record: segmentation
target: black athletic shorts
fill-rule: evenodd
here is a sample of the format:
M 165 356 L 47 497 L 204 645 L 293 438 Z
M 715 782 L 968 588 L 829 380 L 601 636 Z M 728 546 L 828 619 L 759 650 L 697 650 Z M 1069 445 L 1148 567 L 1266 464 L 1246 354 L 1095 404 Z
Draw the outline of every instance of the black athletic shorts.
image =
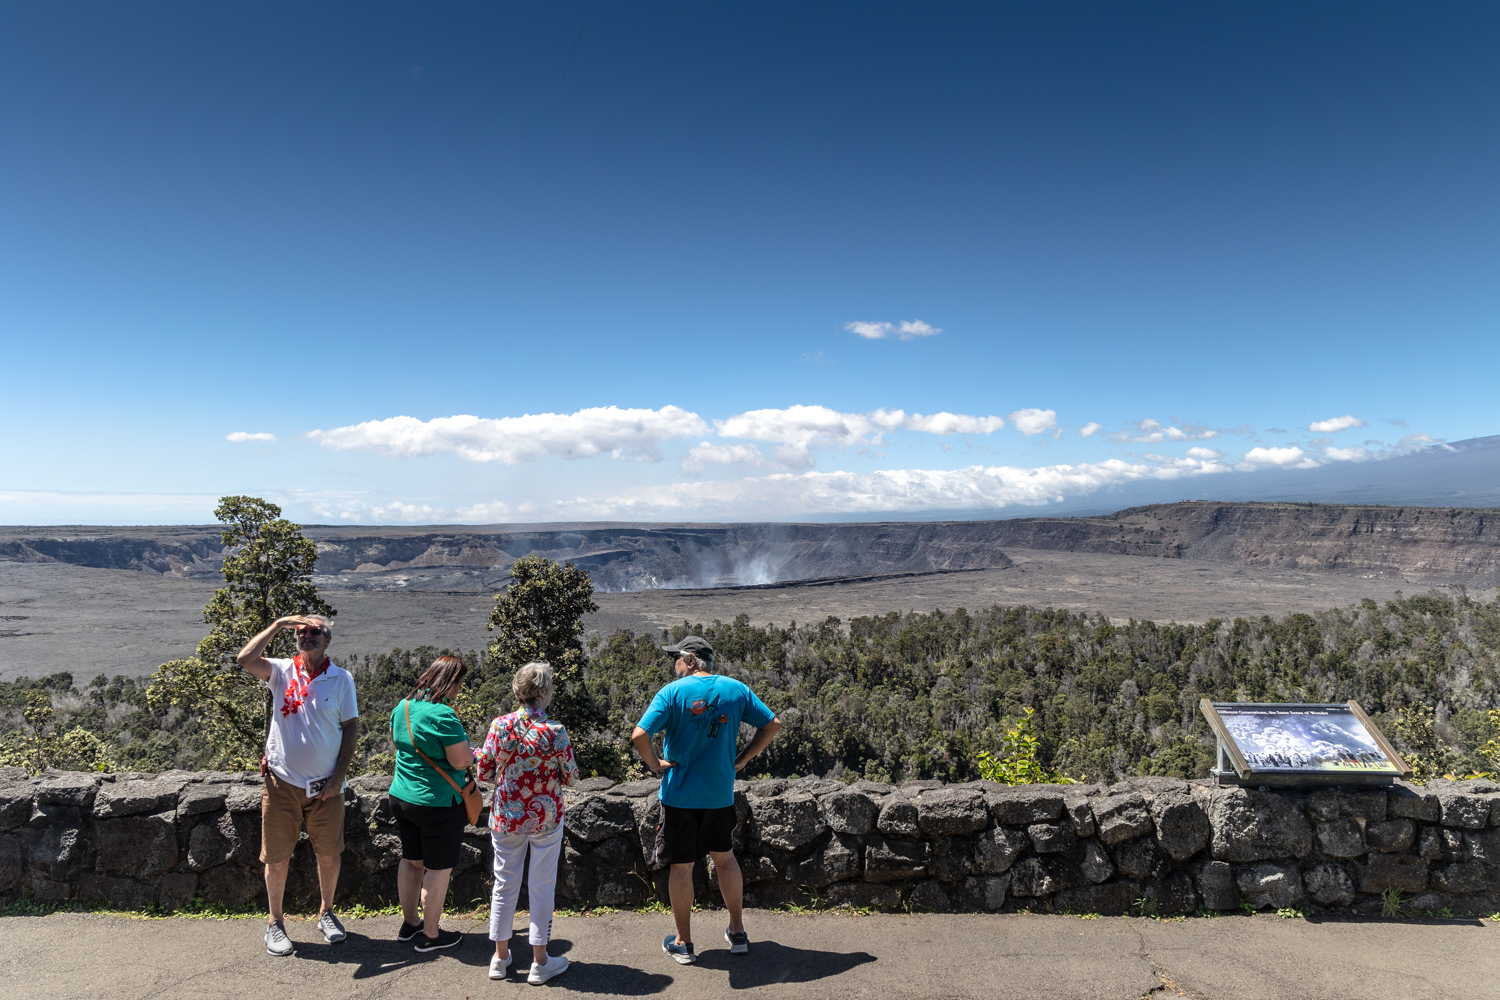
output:
M 461 801 L 450 806 L 437 807 L 409 803 L 394 796 L 388 796 L 395 817 L 404 860 L 421 861 L 425 868 L 440 871 L 453 868 L 459 859 L 462 840 L 467 822 L 467 811 Z
M 719 853 L 732 851 L 732 837 L 737 821 L 736 809 L 733 805 L 720 808 L 680 808 L 662 804 L 660 817 L 656 830 L 655 856 L 659 864 L 692 864 L 710 852 Z

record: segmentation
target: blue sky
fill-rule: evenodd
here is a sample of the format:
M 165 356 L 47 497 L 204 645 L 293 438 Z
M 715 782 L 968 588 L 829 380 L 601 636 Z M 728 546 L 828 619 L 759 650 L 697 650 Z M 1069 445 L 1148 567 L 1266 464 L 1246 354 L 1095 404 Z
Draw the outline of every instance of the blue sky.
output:
M 1500 432 L 1493 384 L 1500 259 L 1500 9 L 1492 4 L 556 4 L 8 4 L 0 22 L 0 339 L 7 375 L 0 405 L 0 523 L 202 523 L 222 493 L 266 495 L 306 522 L 785 519 L 1014 511 L 1142 478 L 1193 479 L 1380 457 L 1418 446 Z

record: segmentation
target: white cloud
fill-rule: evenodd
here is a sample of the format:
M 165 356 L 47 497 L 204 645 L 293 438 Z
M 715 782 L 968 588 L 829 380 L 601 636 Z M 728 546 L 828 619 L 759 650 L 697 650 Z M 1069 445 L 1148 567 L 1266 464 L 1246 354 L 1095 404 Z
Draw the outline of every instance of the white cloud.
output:
M 1111 435 L 1109 440 L 1116 443 L 1157 443 L 1170 440 L 1175 441 L 1205 440 L 1218 437 L 1221 431 L 1202 425 L 1189 424 L 1179 421 L 1174 425 L 1165 425 L 1153 419 L 1146 418 L 1129 425 L 1125 428 Z
M 1056 411 L 1049 409 L 1028 408 L 1019 410 L 1009 414 L 1009 419 L 1023 434 L 1029 436 L 1042 433 L 1057 426 Z
M 277 439 L 274 434 L 266 432 L 255 432 L 237 431 L 226 435 L 226 440 L 237 443 L 241 442 L 256 441 L 273 441 Z
M 988 434 L 1003 428 L 1005 422 L 1000 416 L 991 416 L 979 417 L 955 414 L 944 411 L 928 416 L 914 414 L 905 420 L 904 426 L 908 429 L 943 436 L 958 434 Z
M 704 441 L 689 450 L 682 463 L 685 469 L 696 471 L 715 465 L 742 465 L 761 466 L 769 464 L 759 449 L 753 445 L 715 444 Z
M 1078 430 L 1080 436 L 1087 438 L 1092 436 L 1103 428 L 1102 424 L 1090 421 Z
M 845 413 L 821 406 L 800 404 L 783 409 L 765 409 L 749 411 L 714 423 L 721 437 L 776 443 L 774 457 L 777 464 L 790 469 L 806 469 L 813 465 L 812 448 L 840 449 L 877 447 L 884 443 L 884 433 L 905 429 L 944 436 L 954 434 L 987 434 L 1004 426 L 1004 420 L 996 416 L 973 416 L 943 412 L 930 415 L 907 414 L 902 410 L 878 409 L 865 414 Z
M 1334 433 L 1347 429 L 1367 426 L 1364 421 L 1350 415 L 1337 417 L 1310 423 L 1307 428 L 1310 432 L 1323 434 Z
M 422 421 L 405 415 L 325 431 L 313 430 L 308 436 L 328 448 L 355 451 L 373 451 L 386 456 L 402 458 L 435 455 L 453 455 L 470 461 L 515 464 L 534 461 L 549 455 L 579 460 L 606 453 L 615 458 L 660 461 L 659 444 L 665 440 L 706 434 L 709 426 L 698 415 L 670 405 L 659 410 L 608 407 L 583 409 L 571 414 L 548 413 L 493 419 L 462 415 Z
M 1294 446 L 1285 447 L 1256 447 L 1247 452 L 1244 457 L 1245 462 L 1258 466 L 1268 465 L 1297 468 L 1308 468 L 1316 466 L 1316 462 L 1308 458 L 1301 448 Z
M 885 339 L 893 335 L 903 341 L 909 341 L 919 337 L 934 336 L 943 330 L 918 319 L 896 323 L 886 321 L 880 322 L 858 321 L 846 324 L 844 328 L 863 338 L 875 340 Z
M 1199 446 L 1187 448 L 1186 453 L 1188 457 L 1205 461 L 1216 461 L 1222 457 L 1222 453 L 1215 450 Z
M 1346 448 L 1339 448 L 1327 445 L 1323 450 L 1323 456 L 1332 461 L 1363 461 L 1372 457 L 1370 452 L 1364 447 L 1357 446 Z

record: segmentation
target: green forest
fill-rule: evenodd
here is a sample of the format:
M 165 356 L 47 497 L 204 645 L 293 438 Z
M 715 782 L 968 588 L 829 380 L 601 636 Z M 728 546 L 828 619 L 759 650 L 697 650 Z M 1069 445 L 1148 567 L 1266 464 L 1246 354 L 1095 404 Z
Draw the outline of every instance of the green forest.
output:
M 743 615 L 731 622 L 686 623 L 661 634 L 588 636 L 557 708 L 581 745 L 584 769 L 623 778 L 633 766 L 626 738 L 654 692 L 672 677 L 661 643 L 691 633 L 705 635 L 719 652 L 718 669 L 751 685 L 784 722 L 784 729 L 754 768 L 776 776 L 821 774 L 850 779 L 973 778 L 981 751 L 1000 752 L 1005 730 L 1032 708 L 1041 764 L 1057 776 L 1107 782 L 1133 775 L 1202 776 L 1213 764 L 1213 745 L 1197 701 L 1360 701 L 1402 749 L 1437 762 L 1437 773 L 1494 770 L 1494 708 L 1500 707 L 1500 600 L 1479 603 L 1458 588 L 1343 609 L 1190 625 L 1112 624 L 1101 617 L 1027 606 L 911 613 L 760 627 Z M 184 707 L 152 704 L 145 679 L 98 677 L 80 689 L 68 674 L 0 683 L 0 705 L 11 730 L 0 742 L 2 762 L 134 771 L 214 767 L 217 757 L 213 729 Z M 336 643 L 330 655 L 355 674 L 362 711 L 357 769 L 378 771 L 390 765 L 387 715 L 439 650 L 434 648 L 342 655 Z M 509 661 L 480 650 L 453 650 L 470 664 L 464 719 L 477 739 L 491 713 L 511 710 Z

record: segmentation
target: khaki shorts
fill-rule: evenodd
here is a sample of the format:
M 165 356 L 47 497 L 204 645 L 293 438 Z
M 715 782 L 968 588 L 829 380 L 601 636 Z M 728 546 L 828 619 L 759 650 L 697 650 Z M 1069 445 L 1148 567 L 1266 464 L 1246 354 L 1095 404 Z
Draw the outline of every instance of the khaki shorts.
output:
M 309 840 L 315 854 L 321 856 L 340 856 L 344 847 L 344 804 L 342 794 L 326 800 L 307 797 L 305 788 L 290 783 L 267 771 L 262 796 L 262 829 L 260 859 L 262 863 L 277 864 L 290 860 L 298 841 L 300 827 L 305 823 Z

